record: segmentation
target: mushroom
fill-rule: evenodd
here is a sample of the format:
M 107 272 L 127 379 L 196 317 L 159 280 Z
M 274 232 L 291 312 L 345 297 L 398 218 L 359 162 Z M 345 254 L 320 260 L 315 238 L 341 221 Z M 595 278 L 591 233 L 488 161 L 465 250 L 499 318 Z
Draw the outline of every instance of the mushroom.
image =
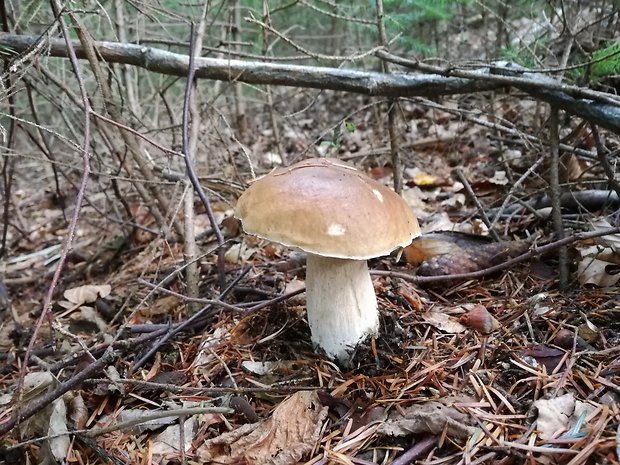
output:
M 235 216 L 241 220 L 244 232 L 307 252 L 306 271 L 306 293 L 307 315 L 313 344 L 321 349 L 330 357 L 346 363 L 351 349 L 366 337 L 377 334 L 379 327 L 379 316 L 377 302 L 366 259 L 387 255 L 395 249 L 407 245 L 420 234 L 416 217 L 404 200 L 392 190 L 368 177 L 354 167 L 336 159 L 316 158 L 302 161 L 287 167 L 277 169 L 257 180 L 242 194 L 237 203 Z

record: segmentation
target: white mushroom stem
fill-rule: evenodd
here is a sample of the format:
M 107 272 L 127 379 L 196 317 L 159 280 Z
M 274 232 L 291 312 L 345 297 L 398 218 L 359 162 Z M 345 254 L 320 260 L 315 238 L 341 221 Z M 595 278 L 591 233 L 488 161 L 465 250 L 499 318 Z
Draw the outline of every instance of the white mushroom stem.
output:
M 353 348 L 368 335 L 377 334 L 379 327 L 379 318 L 377 302 L 366 260 L 358 260 L 331 258 L 308 254 L 306 272 L 306 291 L 307 313 L 313 344 L 319 347 L 330 357 L 345 362 Z

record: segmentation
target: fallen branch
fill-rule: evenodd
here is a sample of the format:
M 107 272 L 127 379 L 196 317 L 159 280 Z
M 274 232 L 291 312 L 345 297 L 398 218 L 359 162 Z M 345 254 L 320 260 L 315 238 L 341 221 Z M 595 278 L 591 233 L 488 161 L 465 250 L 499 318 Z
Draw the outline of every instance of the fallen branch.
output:
M 419 63 L 379 51 L 378 56 L 404 66 L 413 66 L 417 69 L 430 74 L 394 74 L 346 69 L 200 57 L 196 58 L 195 78 L 242 82 L 252 84 L 277 85 L 335 90 L 376 96 L 397 97 L 425 96 L 430 97 L 494 90 L 511 86 L 522 90 L 561 109 L 613 131 L 620 132 L 620 105 L 611 95 L 575 86 L 565 85 L 508 65 L 469 70 L 426 68 Z M 93 42 L 101 61 L 128 64 L 163 74 L 186 77 L 189 69 L 189 56 L 146 46 L 106 41 Z M 15 71 L 24 63 L 36 56 L 45 55 L 65 58 L 68 54 L 67 44 L 61 39 L 8 34 L 0 34 L 0 45 L 25 56 L 15 56 L 9 69 Z M 85 58 L 85 50 L 77 40 L 70 43 L 79 58 Z
M 583 210 L 592 211 L 607 207 L 617 208 L 620 204 L 620 199 L 616 192 L 608 190 L 600 190 L 593 189 L 588 190 L 563 193 L 560 197 L 560 204 L 562 208 L 574 211 Z M 502 212 L 511 214 L 523 208 L 525 204 L 533 210 L 539 210 L 545 208 L 551 207 L 551 199 L 547 193 L 524 201 L 515 203 L 506 207 Z M 500 209 L 491 209 L 487 212 L 492 218 Z

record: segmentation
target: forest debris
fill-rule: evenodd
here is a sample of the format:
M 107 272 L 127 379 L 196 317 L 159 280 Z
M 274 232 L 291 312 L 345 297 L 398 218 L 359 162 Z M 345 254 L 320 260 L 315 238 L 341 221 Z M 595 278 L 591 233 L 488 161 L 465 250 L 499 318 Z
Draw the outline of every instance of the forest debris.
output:
M 405 170 L 405 175 L 412 181 L 414 185 L 421 187 L 434 187 L 443 185 L 447 184 L 447 181 L 441 179 L 437 176 L 429 174 L 426 172 L 417 168 L 409 168 Z
M 132 423 L 131 431 L 138 434 L 159 429 L 164 426 L 168 426 L 177 421 L 178 416 L 173 415 L 161 418 L 145 419 L 144 421 L 136 422 L 134 425 L 132 422 L 139 420 L 149 413 L 142 409 L 126 409 L 121 411 L 118 415 L 107 415 L 101 418 L 97 423 L 98 425 L 121 424 Z
M 307 453 L 311 451 L 319 438 L 323 422 L 327 415 L 327 407 L 322 406 L 315 391 L 301 391 L 292 395 L 278 405 L 270 417 L 262 422 L 244 425 L 233 431 L 223 434 L 216 438 L 207 441 L 197 450 L 197 454 L 204 463 L 232 464 L 242 462 L 252 465 L 287 465 L 296 463 Z
M 489 182 L 492 184 L 503 186 L 508 184 L 509 180 L 506 175 L 506 173 L 507 172 L 498 170 L 494 173 L 493 177 L 489 178 Z
M 553 309 L 553 302 L 548 293 L 539 293 L 532 296 L 527 299 L 526 303 L 532 310 L 535 315 L 539 316 L 545 314 Z
M 620 251 L 620 234 L 608 234 L 594 239 L 596 243 L 609 248 L 614 252 Z M 609 222 L 604 219 L 599 218 L 591 221 L 591 231 L 603 231 L 613 229 L 613 226 Z
M 63 462 L 66 458 L 71 442 L 67 425 L 67 408 L 64 398 L 59 397 L 23 423 L 21 434 L 22 438 L 41 436 L 52 436 L 42 442 L 38 457 L 39 464 Z M 56 386 L 58 382 L 50 372 L 37 372 L 27 374 L 24 380 L 25 393 L 23 399 L 23 404 L 30 403 L 50 389 Z
M 404 249 L 404 255 L 408 263 L 419 264 L 418 275 L 427 276 L 435 276 L 466 273 L 482 270 L 498 264 L 510 257 L 516 256 L 526 251 L 530 244 L 526 241 L 515 241 L 493 242 L 486 236 L 449 231 L 434 231 L 436 232 L 423 234 Z
M 238 243 L 232 245 L 225 253 L 225 258 L 226 262 L 234 264 L 246 262 L 258 251 L 254 247 L 249 247 L 244 243 Z
M 109 329 L 107 324 L 92 307 L 86 306 L 81 306 L 80 311 L 70 316 L 70 331 L 73 333 L 94 333 L 92 334 L 100 333 L 107 334 Z
M 522 350 L 518 351 L 519 356 L 528 364 L 534 368 L 536 368 L 540 365 L 542 365 L 546 368 L 547 372 L 553 372 L 556 368 L 564 359 L 566 352 L 561 349 L 544 344 L 536 344 Z
M 99 298 L 104 298 L 111 294 L 111 285 L 84 285 L 78 287 L 66 290 L 63 295 L 68 301 L 75 305 L 79 306 L 85 303 L 90 303 L 94 302 Z
M 277 361 L 266 361 L 262 362 L 247 360 L 241 363 L 242 368 L 250 373 L 260 376 L 263 376 L 274 372 L 291 373 L 299 366 L 299 361 L 295 360 L 285 361 L 287 360 Z
M 582 285 L 591 284 L 601 287 L 608 287 L 615 286 L 620 279 L 620 265 L 618 262 L 618 258 L 615 253 L 611 252 L 611 248 L 604 248 L 610 253 L 602 253 L 601 246 L 592 246 L 580 250 L 582 259 L 578 264 L 578 271 L 577 273 L 579 281 Z
M 181 424 L 172 424 L 156 435 L 152 439 L 152 454 L 157 455 L 164 456 L 180 452 L 181 436 Z M 184 436 L 184 450 L 187 452 L 191 448 L 198 424 L 197 416 L 190 416 L 182 422 Z
M 484 335 L 490 334 L 501 327 L 501 325 L 497 319 L 492 315 L 488 311 L 482 304 L 476 304 L 459 318 L 459 322 L 475 330 Z
M 558 436 L 581 422 L 580 418 L 585 417 L 594 410 L 593 406 L 584 402 L 575 399 L 573 393 L 569 393 L 550 399 L 540 399 L 534 402 L 533 407 L 537 409 L 538 415 L 536 425 L 539 434 L 542 439 L 550 439 Z M 575 431 L 573 435 L 578 433 L 580 431 Z
M 428 311 L 422 315 L 423 320 L 430 324 L 438 329 L 447 333 L 457 334 L 465 332 L 466 330 L 465 326 L 460 322 L 445 313 L 437 311 Z
M 447 428 L 447 436 L 451 438 L 464 439 L 469 437 L 475 432 L 475 428 L 471 426 L 469 416 L 446 404 L 450 403 L 450 399 L 446 398 L 442 402 L 436 401 L 430 401 L 420 404 L 414 404 L 401 411 L 397 410 L 392 412 L 384 423 L 380 425 L 378 432 L 383 435 L 400 436 L 423 433 L 440 434 Z

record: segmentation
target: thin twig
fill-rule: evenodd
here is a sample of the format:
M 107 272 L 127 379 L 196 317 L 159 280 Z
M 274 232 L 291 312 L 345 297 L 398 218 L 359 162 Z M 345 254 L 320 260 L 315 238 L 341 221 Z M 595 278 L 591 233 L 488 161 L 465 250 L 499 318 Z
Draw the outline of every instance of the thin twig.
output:
M 108 426 L 89 429 L 76 430 L 35 438 L 20 442 L 2 450 L 10 451 L 32 444 L 60 437 L 66 435 L 82 435 L 92 438 L 116 431 L 121 431 L 156 420 L 172 417 L 176 417 L 205 414 L 205 413 L 220 414 L 230 414 L 234 413 L 234 409 L 223 407 L 190 407 L 186 408 L 175 409 L 145 413 L 139 417 L 112 424 Z
M 74 239 L 78 221 L 81 211 L 81 206 L 84 198 L 90 170 L 90 154 L 89 150 L 90 142 L 90 105 L 80 66 L 75 52 L 70 41 L 70 35 L 65 21 L 62 15 L 63 8 L 57 0 L 52 0 L 52 6 L 57 17 L 64 38 L 69 49 L 70 61 L 77 80 L 84 108 L 84 130 L 82 148 L 82 172 L 80 184 L 75 203 L 75 208 L 68 229 L 67 235 L 63 244 L 60 257 L 45 298 L 41 314 L 36 323 L 25 354 L 19 378 L 17 399 L 21 399 L 21 392 L 29 358 L 44 320 L 47 319 L 51 327 L 51 310 L 53 297 Z
M 388 131 L 390 139 L 390 148 L 393 176 L 393 183 L 395 192 L 400 195 L 403 187 L 403 171 L 402 160 L 400 154 L 400 149 L 399 142 L 396 130 L 396 108 L 398 104 L 398 99 L 390 99 L 388 105 Z M 383 0 L 376 0 L 377 28 L 378 28 L 380 43 L 383 48 L 388 48 L 388 42 L 384 20 Z M 385 73 L 390 73 L 389 63 L 385 60 L 381 60 L 382 71 Z
M 462 184 L 463 184 L 466 192 L 470 200 L 475 205 L 482 220 L 487 227 L 490 234 L 496 242 L 502 242 L 498 234 L 494 229 L 492 224 L 487 215 L 482 205 L 475 194 L 472 188 L 461 169 L 459 167 L 456 171 L 457 176 Z
M 560 161 L 559 150 L 559 110 L 552 105 L 550 114 L 549 125 L 551 158 L 551 162 L 549 174 L 549 195 L 551 199 L 553 224 L 556 238 L 560 240 L 565 237 L 565 233 L 562 216 L 561 196 L 560 191 L 559 168 Z M 568 249 L 564 246 L 558 249 L 559 273 L 559 288 L 561 292 L 565 292 L 568 287 L 569 278 L 568 257 Z
M 186 263 L 185 275 L 187 294 L 195 298 L 199 296 L 200 275 L 197 261 L 198 253 L 198 247 L 196 243 L 195 224 L 194 190 L 190 181 L 186 178 L 183 198 L 184 202 L 184 259 Z M 197 101 L 188 97 L 185 103 L 189 105 L 189 111 L 183 110 L 182 133 L 182 145 L 186 163 L 190 163 L 195 171 L 196 168 L 192 162 L 191 154 L 196 152 L 201 124 L 201 117 Z M 192 42 L 194 44 L 193 53 L 198 55 L 202 54 L 202 46 L 205 29 L 206 18 L 209 2 L 205 2 L 202 11 L 198 27 Z M 196 303 L 188 302 L 187 308 L 190 315 L 199 309 Z M 195 86 L 194 80 L 186 82 L 187 87 Z M 189 126 L 189 118 L 184 117 L 191 112 L 191 130 Z M 180 448 L 184 454 L 184 447 Z M 192 33 L 195 31 L 192 26 Z
M 195 190 L 204 206 L 212 228 L 216 237 L 218 245 L 218 272 L 220 291 L 222 293 L 226 286 L 225 253 L 225 240 L 216 219 L 209 199 L 201 185 L 193 165 L 187 134 L 184 130 L 183 143 L 183 148 L 184 158 L 188 176 Z M 196 38 L 193 25 L 192 23 L 189 59 L 189 66 L 183 108 L 183 127 L 187 128 L 189 121 L 189 112 L 192 87 L 194 79 L 195 65 L 195 60 Z
M 258 20 L 252 16 L 244 18 L 247 22 L 256 24 L 272 33 L 298 51 L 310 57 L 317 59 L 335 61 L 354 61 L 363 59 L 374 54 L 383 49 L 383 46 L 376 47 L 364 52 L 347 56 L 326 55 L 308 50 L 292 40 L 284 34 L 263 22 Z
M 102 343 L 89 347 L 87 351 L 80 351 L 70 355 L 66 358 L 50 366 L 50 372 L 57 373 L 62 369 L 72 366 L 79 362 L 85 354 L 89 353 L 96 357 L 97 356 L 105 352 L 108 348 L 117 349 L 121 351 L 131 349 L 137 350 L 139 348 L 144 344 L 162 335 L 167 331 L 168 327 L 164 328 L 159 328 L 146 334 L 133 338 L 125 340 L 115 340 L 112 342 L 108 342 Z
M 218 386 L 214 387 L 198 387 L 180 386 L 172 384 L 162 383 L 125 378 L 114 379 L 115 383 L 126 384 L 151 389 L 186 395 L 210 395 L 214 396 L 231 393 L 236 394 L 263 393 L 272 393 L 295 392 L 307 390 L 320 390 L 325 388 L 320 386 L 275 386 L 253 387 L 237 387 L 239 388 Z M 110 380 L 106 378 L 88 380 L 88 384 L 109 384 Z
M 205 318 L 214 306 L 228 307 L 230 309 L 237 310 L 237 307 L 225 303 L 220 300 L 215 301 L 211 301 L 188 319 L 178 325 L 172 326 L 170 328 L 162 338 L 152 344 L 151 348 L 137 361 L 133 365 L 130 372 L 134 372 L 142 366 L 163 345 L 178 333 L 191 327 L 192 323 L 200 321 Z M 220 299 L 225 298 L 228 293 L 232 291 L 234 287 L 238 282 L 249 270 L 249 268 L 244 272 L 243 272 L 225 289 L 220 293 Z

